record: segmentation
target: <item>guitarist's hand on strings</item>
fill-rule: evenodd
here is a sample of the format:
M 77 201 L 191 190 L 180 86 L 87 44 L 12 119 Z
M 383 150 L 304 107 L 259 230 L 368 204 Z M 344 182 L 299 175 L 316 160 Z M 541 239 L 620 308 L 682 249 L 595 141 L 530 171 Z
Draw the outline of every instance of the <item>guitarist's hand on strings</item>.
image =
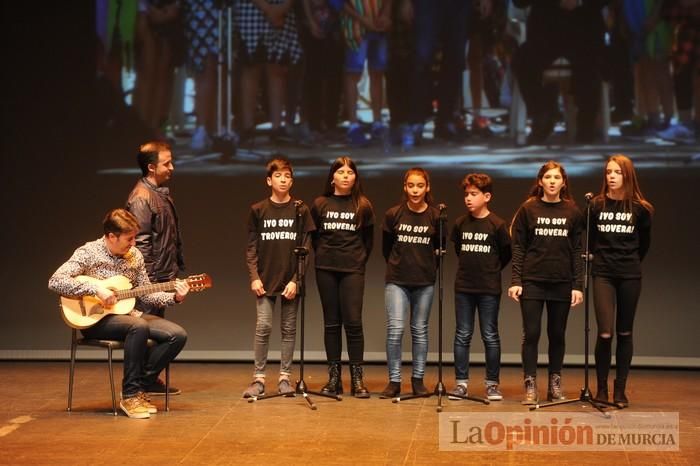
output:
M 117 303 L 117 298 L 114 291 L 106 287 L 98 286 L 96 291 L 96 295 L 100 300 L 105 307 L 111 306 Z
M 189 284 L 184 280 L 176 280 L 175 287 L 175 294 L 174 299 L 176 303 L 180 303 L 184 300 L 190 289 Z

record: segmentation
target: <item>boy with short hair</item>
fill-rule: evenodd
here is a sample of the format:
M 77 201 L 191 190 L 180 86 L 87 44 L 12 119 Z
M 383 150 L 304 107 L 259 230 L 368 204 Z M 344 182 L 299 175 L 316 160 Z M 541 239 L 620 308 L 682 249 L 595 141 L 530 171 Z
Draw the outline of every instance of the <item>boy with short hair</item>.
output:
M 272 322 L 272 315 L 277 297 L 281 297 L 281 357 L 278 390 L 280 394 L 291 395 L 295 393 L 289 380 L 295 343 L 297 306 L 298 308 L 295 246 L 302 245 L 308 248 L 310 244 L 310 232 L 316 229 L 308 209 L 303 203 L 292 198 L 290 192 L 293 182 L 293 171 L 289 160 L 281 154 L 275 154 L 267 164 L 267 184 L 271 189 L 271 196 L 252 205 L 248 222 L 248 242 L 246 258 L 251 284 L 251 290 L 256 296 L 257 319 L 254 345 L 255 361 L 254 380 L 243 393 L 244 398 L 265 395 L 265 373 Z M 297 240 L 299 233 L 303 236 Z
M 500 339 L 498 329 L 498 318 L 501 290 L 501 270 L 511 261 L 511 243 L 507 225 L 502 219 L 489 211 L 488 204 L 492 198 L 492 180 L 487 174 L 468 174 L 463 179 L 460 185 L 464 192 L 464 199 L 468 212 L 456 220 L 452 233 L 452 239 L 459 262 L 455 283 L 455 299 L 456 329 L 454 345 L 456 388 L 448 394 L 450 399 L 463 399 L 468 393 L 470 343 L 473 332 L 475 315 L 478 311 L 481 337 L 484 343 L 486 358 L 486 395 L 489 400 L 502 400 L 502 394 L 498 388 L 500 368 Z

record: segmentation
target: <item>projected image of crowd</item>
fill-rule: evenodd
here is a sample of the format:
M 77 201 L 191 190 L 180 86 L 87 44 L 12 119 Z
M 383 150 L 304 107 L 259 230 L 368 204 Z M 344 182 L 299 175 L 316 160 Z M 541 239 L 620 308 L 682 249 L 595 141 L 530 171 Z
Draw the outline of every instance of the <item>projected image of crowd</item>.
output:
M 409 152 L 429 140 L 461 143 L 511 137 L 521 130 L 520 145 L 546 145 L 558 134 L 571 144 L 592 144 L 607 141 L 611 122 L 623 138 L 658 138 L 680 144 L 696 144 L 700 119 L 700 0 L 618 1 L 596 0 L 565 0 L 541 3 L 530 0 L 163 0 L 97 0 L 98 79 L 132 115 L 143 132 L 160 139 L 184 138 L 193 152 L 211 151 L 217 138 L 227 137 L 240 147 L 286 144 L 314 147 L 336 144 L 355 148 L 377 146 Z M 521 125 L 516 120 L 517 111 L 528 117 Z

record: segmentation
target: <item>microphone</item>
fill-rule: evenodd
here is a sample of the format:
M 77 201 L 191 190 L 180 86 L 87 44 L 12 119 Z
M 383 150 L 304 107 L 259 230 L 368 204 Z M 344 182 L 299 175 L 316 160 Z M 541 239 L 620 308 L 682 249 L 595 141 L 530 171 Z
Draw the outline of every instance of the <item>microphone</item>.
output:
M 586 201 L 590 201 L 594 196 L 595 195 L 591 192 L 589 192 L 585 194 L 584 197 Z
M 439 219 L 441 223 L 447 221 L 447 205 L 443 203 L 438 204 L 439 215 Z

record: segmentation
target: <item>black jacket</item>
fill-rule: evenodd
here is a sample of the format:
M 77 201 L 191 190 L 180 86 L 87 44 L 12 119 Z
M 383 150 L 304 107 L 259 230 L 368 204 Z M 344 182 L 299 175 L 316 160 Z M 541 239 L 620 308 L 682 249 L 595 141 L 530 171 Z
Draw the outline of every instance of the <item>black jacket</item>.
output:
M 140 230 L 136 237 L 136 246 L 143 254 L 149 278 L 152 282 L 161 282 L 171 280 L 177 277 L 178 273 L 185 269 L 182 247 L 182 239 L 175 207 L 167 187 L 157 187 L 144 178 L 138 181 L 128 197 L 126 208 L 138 219 Z

